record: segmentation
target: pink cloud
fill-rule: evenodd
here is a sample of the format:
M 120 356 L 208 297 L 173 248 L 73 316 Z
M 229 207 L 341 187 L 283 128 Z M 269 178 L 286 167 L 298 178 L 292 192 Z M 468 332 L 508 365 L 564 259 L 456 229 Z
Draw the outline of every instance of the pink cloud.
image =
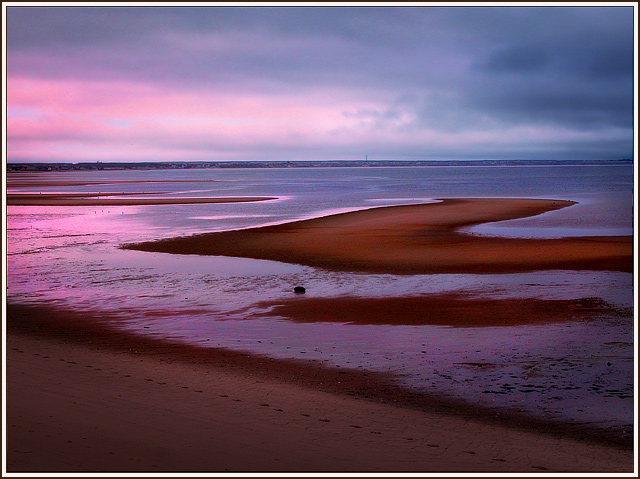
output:
M 354 126 L 355 120 L 344 117 L 342 111 L 363 106 L 351 104 L 342 92 L 318 92 L 313 95 L 276 95 L 268 96 L 249 94 L 231 96 L 211 91 L 178 90 L 133 83 L 46 81 L 23 78 L 10 78 L 8 82 L 8 105 L 14 113 L 8 120 L 8 143 L 10 160 L 16 159 L 20 150 L 25 158 L 32 145 L 39 145 L 39 154 L 45 154 L 48 143 L 55 152 L 63 143 L 69 156 L 99 157 L 105 148 L 125 159 L 139 158 L 142 146 L 157 156 L 164 149 L 170 150 L 163 157 L 174 159 L 175 155 L 185 153 L 190 157 L 201 156 L 202 150 L 222 147 L 244 149 L 258 145 L 291 146 L 322 137 L 338 126 L 346 127 Z M 29 115 L 20 117 L 23 111 L 29 111 Z M 108 145 L 119 145 L 116 150 Z
M 115 128 L 96 121 L 81 119 L 59 118 L 54 118 L 50 116 L 44 116 L 37 118 L 8 118 L 7 123 L 7 129 L 8 133 L 7 138 L 9 146 L 13 142 L 27 141 L 36 139 L 41 142 L 51 141 L 56 142 L 81 139 L 104 138 L 108 137 L 114 133 Z
M 494 122 L 462 131 L 448 131 L 421 124 L 417 106 L 407 103 L 393 105 L 392 98 L 383 98 L 377 102 L 339 87 L 267 95 L 245 92 L 233 95 L 209 89 L 203 90 L 126 82 L 56 80 L 48 81 L 11 76 L 7 81 L 7 153 L 9 161 L 124 161 L 261 159 L 266 158 L 288 159 L 295 151 L 299 159 L 306 158 L 304 151 L 331 152 L 334 158 L 363 155 L 372 151 L 409 151 L 419 155 L 449 156 L 451 151 L 494 151 L 498 148 L 515 151 L 523 147 L 532 148 L 544 138 L 544 146 L 594 140 L 594 132 L 557 127 L 507 125 Z M 609 129 L 598 132 L 597 139 L 604 141 L 624 139 L 627 131 Z

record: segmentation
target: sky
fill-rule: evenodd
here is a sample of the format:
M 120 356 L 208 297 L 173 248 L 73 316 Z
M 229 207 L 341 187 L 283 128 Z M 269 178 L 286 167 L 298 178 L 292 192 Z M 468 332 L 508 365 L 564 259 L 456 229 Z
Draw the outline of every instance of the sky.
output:
M 174 7 L 169 5 L 134 7 L 22 7 L 6 3 L 6 153 L 8 162 L 180 161 L 394 159 L 614 159 L 634 157 L 634 8 L 630 6 L 522 7 L 346 6 L 248 7 Z

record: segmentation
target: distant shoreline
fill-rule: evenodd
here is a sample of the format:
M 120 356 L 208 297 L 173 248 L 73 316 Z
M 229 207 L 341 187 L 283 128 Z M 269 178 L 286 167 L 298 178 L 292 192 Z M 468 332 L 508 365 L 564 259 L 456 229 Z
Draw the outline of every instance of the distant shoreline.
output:
M 188 162 L 90 162 L 74 163 L 67 162 L 53 163 L 7 163 L 7 172 L 85 171 L 124 170 L 222 169 L 263 168 L 336 168 L 369 167 L 438 167 L 455 166 L 459 167 L 482 166 L 572 166 L 622 166 L 633 165 L 633 159 L 618 159 L 616 160 L 323 160 L 301 161 L 210 161 Z

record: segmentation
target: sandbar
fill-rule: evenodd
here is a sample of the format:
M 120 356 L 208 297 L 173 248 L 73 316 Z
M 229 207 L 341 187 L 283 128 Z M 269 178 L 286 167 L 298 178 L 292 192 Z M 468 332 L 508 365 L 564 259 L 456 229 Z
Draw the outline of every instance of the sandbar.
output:
M 7 339 L 6 456 L 7 472 L 464 472 L 632 472 L 634 465 L 632 444 L 617 444 L 595 434 L 594 430 L 538 421 L 530 422 L 477 410 L 408 393 L 390 386 L 380 374 L 355 370 L 322 367 L 306 362 L 276 360 L 227 350 L 198 348 L 118 332 L 116 318 L 95 317 L 95 313 L 9 304 L 7 310 Z
M 202 234 L 122 246 L 127 249 L 178 254 L 220 255 L 272 260 L 337 270 L 400 274 L 457 273 L 508 273 L 551 269 L 633 271 L 633 236 L 603 236 L 544 239 L 507 238 L 469 234 L 463 228 L 485 223 L 533 216 L 571 206 L 576 202 L 563 200 L 491 198 L 448 198 L 436 203 L 382 207 L 275 225 L 240 230 Z
M 7 179 L 7 187 L 11 188 L 26 187 L 45 187 L 78 186 L 104 185 L 121 184 L 156 183 L 203 183 L 218 182 L 221 180 L 204 179 L 200 180 L 178 180 L 174 179 L 154 180 L 95 180 L 91 181 L 83 180 L 75 180 L 53 179 L 44 177 L 40 177 L 32 179 L 26 179 L 9 175 Z
M 227 203 L 256 202 L 277 199 L 273 197 L 183 197 L 125 198 L 112 198 L 110 194 L 100 195 L 105 197 L 97 198 L 98 194 L 82 194 L 77 196 L 65 195 L 45 195 L 7 194 L 7 205 L 20 206 L 126 206 L 159 205 L 200 204 Z

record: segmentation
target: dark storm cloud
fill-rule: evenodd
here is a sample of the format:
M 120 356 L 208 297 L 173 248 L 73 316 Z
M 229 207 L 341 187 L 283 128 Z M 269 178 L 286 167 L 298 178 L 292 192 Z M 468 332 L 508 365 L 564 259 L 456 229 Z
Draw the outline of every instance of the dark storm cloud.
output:
M 526 9 L 532 16 L 515 15 L 515 25 L 526 34 L 495 36 L 487 45 L 487 53 L 477 57 L 474 63 L 476 89 L 467 93 L 472 105 L 512 121 L 528 121 L 569 124 L 582 128 L 594 125 L 633 126 L 633 85 L 634 77 L 633 25 L 631 11 L 627 8 L 602 9 L 598 8 L 553 9 Z
M 541 48 L 529 45 L 517 45 L 507 47 L 491 56 L 484 66 L 486 70 L 498 73 L 514 73 L 512 72 L 524 73 L 543 70 L 549 63 L 550 57 L 546 49 Z

